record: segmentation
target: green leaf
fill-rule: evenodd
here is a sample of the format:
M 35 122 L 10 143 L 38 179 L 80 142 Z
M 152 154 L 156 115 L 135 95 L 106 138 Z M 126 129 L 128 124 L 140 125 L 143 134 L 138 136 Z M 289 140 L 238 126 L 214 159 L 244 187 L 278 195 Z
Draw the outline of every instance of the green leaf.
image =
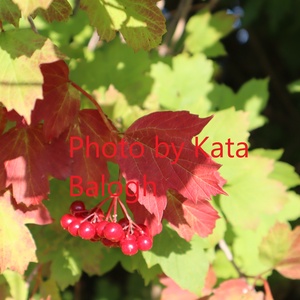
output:
M 28 124 L 30 124 L 31 111 L 34 107 L 36 99 L 43 99 L 42 87 L 43 81 L 43 77 L 40 68 L 40 64 L 53 62 L 59 60 L 62 56 L 57 50 L 50 40 L 36 34 L 29 28 L 24 30 L 14 30 L 0 33 L 0 60 L 2 63 L 0 78 L 0 100 L 8 110 L 14 110 L 25 118 Z
M 298 80 L 297 80 L 289 84 L 287 87 L 290 93 L 299 93 L 300 91 L 300 79 Z
M 213 103 L 216 108 L 221 109 L 225 109 L 234 106 L 238 110 L 243 110 L 249 113 L 249 119 L 250 123 L 249 128 L 251 130 L 258 128 L 265 124 L 266 118 L 260 115 L 260 114 L 265 107 L 269 98 L 268 87 L 269 79 L 252 79 L 245 83 L 239 90 L 237 94 L 234 94 L 232 90 L 228 87 L 224 85 L 215 84 L 209 96 Z
M 6 21 L 12 24 L 16 27 L 20 26 L 19 25 L 19 20 L 21 17 L 21 13 L 17 5 L 10 0 L 1 0 L 0 5 L 0 20 L 1 22 Z
M 195 235 L 190 243 L 179 237 L 176 232 L 166 227 L 165 227 L 162 232 L 154 238 L 154 245 L 151 251 L 142 252 L 148 266 L 149 267 L 159 264 L 164 273 L 175 281 L 181 288 L 186 289 L 200 296 L 204 283 L 206 274 L 208 270 L 208 261 L 203 248 L 203 240 Z
M 62 291 L 70 285 L 74 285 L 79 279 L 81 275 L 81 270 L 82 266 L 81 266 L 79 258 L 64 247 L 61 247 L 56 251 L 51 264 L 51 278 L 55 280 Z
M 87 60 L 83 60 L 75 66 L 73 68 L 70 75 L 73 81 L 85 88 L 90 92 L 104 88 L 108 89 L 111 84 L 121 93 L 125 96 L 129 105 L 142 104 L 145 100 L 151 89 L 153 79 L 147 74 L 150 70 L 150 63 L 149 54 L 143 50 L 136 53 L 125 44 L 120 43 L 120 41 L 116 40 L 102 47 L 97 51 L 93 53 L 89 53 Z
M 159 265 L 155 265 L 150 267 L 148 266 L 147 265 L 145 260 L 141 253 L 142 252 L 139 252 L 135 255 L 131 257 L 123 255 L 120 251 L 119 258 L 120 256 L 120 261 L 124 269 L 130 272 L 138 271 L 143 278 L 145 283 L 145 285 L 147 285 L 156 278 L 157 278 L 158 275 L 162 273 L 162 271 Z
M 268 234 L 263 240 L 259 248 L 260 258 L 263 263 L 270 268 L 276 266 L 284 257 L 288 251 L 291 246 L 291 243 L 289 233 L 290 232 L 289 225 L 277 223 L 270 231 Z
M 212 85 L 210 82 L 213 72 L 213 66 L 212 61 L 208 60 L 204 55 L 198 54 L 191 57 L 186 54 L 179 54 L 172 59 L 171 66 L 165 63 L 160 61 L 152 66 L 151 71 L 151 76 L 154 80 L 154 84 L 151 92 L 152 96 L 156 98 L 163 107 L 174 110 L 188 110 L 192 113 L 196 113 L 200 115 L 206 114 L 210 110 L 211 104 L 207 98 L 207 94 L 211 91 Z
M 13 0 L 14 3 L 17 4 L 22 13 L 22 16 L 26 18 L 33 13 L 36 9 L 40 7 L 44 9 L 47 9 L 53 0 Z
M 41 296 L 45 299 L 47 299 L 47 297 L 51 296 L 51 300 L 61 300 L 60 293 L 58 288 L 57 285 L 53 279 L 49 279 L 47 280 L 42 282 L 40 286 L 40 290 Z
M 246 143 L 249 134 L 247 130 L 248 126 L 246 113 L 240 111 L 236 113 L 233 108 L 215 113 L 213 118 L 202 131 L 199 137 L 200 141 L 208 135 L 209 138 L 202 148 L 209 153 L 214 149 L 213 143 L 217 142 L 223 145 L 223 156 L 215 158 L 215 161 L 223 165 L 220 169 L 221 176 L 227 179 L 227 185 L 225 189 L 229 196 L 220 195 L 220 204 L 223 212 L 233 226 L 238 226 L 243 228 L 254 229 L 258 226 L 262 219 L 268 216 L 278 214 L 288 201 L 288 197 L 286 191 L 286 187 L 280 182 L 270 178 L 274 168 L 275 161 L 273 160 L 249 153 L 248 157 L 239 158 L 236 154 L 238 148 L 237 143 L 241 142 Z M 230 139 L 235 144 L 229 148 L 225 143 Z M 249 216 L 249 211 L 251 211 L 251 219 Z M 234 157 L 229 157 L 230 153 Z
M 165 20 L 160 10 L 156 5 L 156 1 L 150 0 L 139 0 L 141 1 L 126 0 L 122 1 L 118 0 L 110 0 L 106 1 L 100 0 L 82 0 L 80 4 L 81 9 L 85 10 L 89 17 L 91 25 L 96 28 L 101 39 L 108 41 L 114 39 L 116 35 L 116 31 L 120 31 L 128 45 L 132 47 L 136 51 L 141 49 L 148 50 L 157 46 L 161 41 L 162 36 L 165 32 Z
M 27 284 L 22 276 L 19 274 L 10 270 L 6 270 L 3 274 L 3 275 L 8 283 L 10 288 L 10 293 L 14 299 L 21 300 L 26 300 L 28 296 L 28 288 Z
M 186 26 L 187 36 L 184 43 L 185 45 L 185 50 L 190 52 L 194 54 L 202 52 L 209 57 L 214 57 L 227 54 L 223 46 L 219 41 L 233 30 L 233 24 L 236 18 L 232 15 L 228 15 L 225 11 L 221 11 L 214 14 L 211 14 L 208 10 L 204 9 L 199 12 L 195 16 L 191 17 Z
M 265 107 L 267 103 L 269 96 L 268 87 L 269 79 L 252 79 L 244 84 L 239 90 L 236 97 L 235 102 L 236 109 L 242 109 L 249 112 L 250 130 L 260 127 L 265 124 L 266 118 L 260 115 L 260 114 Z

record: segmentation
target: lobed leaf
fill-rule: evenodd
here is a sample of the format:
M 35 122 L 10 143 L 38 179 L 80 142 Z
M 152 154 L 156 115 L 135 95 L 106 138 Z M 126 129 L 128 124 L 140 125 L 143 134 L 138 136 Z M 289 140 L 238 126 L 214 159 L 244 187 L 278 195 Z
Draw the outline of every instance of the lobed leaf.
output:
M 254 288 L 247 283 L 245 279 L 241 278 L 242 279 L 234 279 L 223 282 L 218 288 L 214 290 L 214 295 L 208 299 L 213 300 L 242 300 L 240 299 L 247 300 L 263 300 L 265 295 L 261 292 L 256 292 Z
M 80 2 L 80 7 L 87 12 L 91 25 L 96 28 L 101 39 L 109 41 L 115 38 L 117 30 L 121 32 L 128 45 L 132 47 L 135 51 L 140 49 L 149 50 L 157 46 L 161 41 L 162 36 L 165 32 L 165 20 L 160 10 L 156 5 L 156 1 L 150 0 L 126 0 L 122 1 L 118 0 L 111 0 L 107 1 L 99 0 L 84 0 Z
M 205 279 L 209 266 L 206 255 L 203 249 L 203 242 L 199 237 L 195 236 L 190 243 L 179 237 L 176 232 L 166 227 L 165 227 L 161 234 L 157 235 L 154 240 L 153 248 L 147 252 L 142 252 L 148 266 L 149 267 L 159 264 L 162 270 L 165 274 L 176 282 L 182 289 L 186 289 L 195 294 L 200 295 L 205 283 Z
M 43 89 L 43 96 L 44 100 L 37 101 L 33 113 L 32 119 L 44 120 L 43 130 L 47 140 L 51 140 L 54 138 L 58 138 L 60 134 L 74 123 L 80 108 L 80 94 L 78 90 L 73 87 L 68 77 L 69 73 L 68 67 L 64 61 L 60 60 L 56 62 L 48 64 L 42 64 L 40 67 L 44 78 Z
M 123 177 L 128 181 L 132 180 L 140 183 L 139 203 L 145 206 L 147 210 L 160 220 L 167 205 L 167 201 L 166 190 L 173 189 L 186 198 L 195 203 L 201 200 L 208 200 L 211 196 L 224 192 L 221 188 L 224 182 L 217 172 L 220 166 L 213 162 L 211 158 L 200 151 L 197 158 L 195 154 L 195 148 L 191 142 L 192 137 L 200 132 L 212 117 L 202 119 L 185 111 L 177 112 L 171 112 L 167 111 L 153 113 L 139 119 L 128 128 L 124 135 L 124 151 L 128 157 L 125 159 L 119 156 L 118 161 Z M 138 142 L 144 146 L 144 152 L 142 156 L 138 158 L 129 155 L 129 146 L 135 142 Z M 158 151 L 161 155 L 165 150 L 157 147 L 160 142 L 172 145 L 173 152 L 170 150 L 166 158 L 158 158 Z M 146 184 L 142 185 L 143 182 L 151 182 L 155 185 Z M 139 146 L 132 151 L 140 152 Z M 176 157 L 174 147 L 178 154 L 181 151 Z M 136 189 L 132 191 L 136 194 Z
M 282 223 L 276 223 L 271 229 L 268 234 L 263 240 L 259 248 L 262 261 L 270 267 L 274 268 L 285 277 L 293 279 L 300 279 L 300 226 L 298 226 L 292 231 L 290 230 L 289 225 Z
M 2 71 L 0 75 L 0 100 L 9 111 L 14 109 L 19 115 L 23 116 L 29 125 L 31 121 L 31 113 L 37 99 L 43 99 L 43 94 L 42 90 L 43 78 L 40 68 L 40 64 L 53 62 L 59 60 L 62 56 L 50 40 L 40 35 L 35 34 L 31 29 L 23 29 L 18 31 L 14 30 L 0 33 L 0 60 L 2 63 Z
M 225 11 L 221 11 L 214 14 L 211 14 L 208 10 L 204 9 L 192 17 L 191 17 L 186 26 L 187 36 L 185 40 L 185 50 L 186 50 L 194 54 L 197 53 L 202 52 L 208 56 L 218 56 L 227 54 L 224 48 L 224 46 L 218 41 L 227 35 L 234 29 L 233 25 L 236 19 L 236 17 L 232 15 L 228 15 Z

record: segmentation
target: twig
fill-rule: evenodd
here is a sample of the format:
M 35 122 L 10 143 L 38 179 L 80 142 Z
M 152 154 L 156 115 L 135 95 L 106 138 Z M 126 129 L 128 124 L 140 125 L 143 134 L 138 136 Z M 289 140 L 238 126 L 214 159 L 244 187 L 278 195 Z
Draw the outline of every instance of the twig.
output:
M 75 4 L 73 10 L 72 16 L 75 16 L 77 13 L 80 7 L 80 0 L 75 0 Z
M 31 16 L 30 16 L 27 18 L 29 23 L 30 23 L 31 28 L 34 32 L 38 34 L 38 31 Z
M 219 245 L 220 248 L 224 253 L 226 257 L 231 263 L 239 275 L 239 277 L 245 277 L 243 278 L 249 277 L 242 272 L 237 265 L 234 260 L 233 255 L 229 247 L 224 239 L 223 239 L 221 240 L 220 240 L 218 245 Z
M 178 41 L 184 31 L 186 20 L 187 15 L 191 8 L 193 0 L 181 0 L 175 14 L 170 23 L 162 45 L 159 50 L 160 54 L 163 55 L 167 54 L 167 52 L 171 52 L 170 48 Z
M 89 51 L 93 51 L 95 50 L 97 45 L 99 41 L 99 36 L 96 29 L 95 31 L 94 29 L 94 31 L 90 39 L 87 47 Z

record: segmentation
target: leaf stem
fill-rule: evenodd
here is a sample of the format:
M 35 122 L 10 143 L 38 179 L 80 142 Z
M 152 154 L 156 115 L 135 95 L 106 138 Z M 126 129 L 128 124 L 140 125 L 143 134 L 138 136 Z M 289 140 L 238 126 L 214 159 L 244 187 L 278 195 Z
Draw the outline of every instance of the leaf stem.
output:
M 103 111 L 101 107 L 95 99 L 88 93 L 75 83 L 71 81 L 72 86 L 75 88 L 85 96 L 94 104 L 98 111 L 105 124 L 107 127 L 113 134 L 112 136 L 115 142 L 117 142 L 118 130 L 107 117 Z
M 220 248 L 224 253 L 226 257 L 231 263 L 239 275 L 239 277 L 249 278 L 248 277 L 250 276 L 248 276 L 242 272 L 235 262 L 233 256 L 233 255 L 229 247 L 224 239 L 221 239 L 218 244 Z
M 37 35 L 38 33 L 38 31 L 31 16 L 30 16 L 27 18 L 29 23 L 30 23 L 31 28 Z

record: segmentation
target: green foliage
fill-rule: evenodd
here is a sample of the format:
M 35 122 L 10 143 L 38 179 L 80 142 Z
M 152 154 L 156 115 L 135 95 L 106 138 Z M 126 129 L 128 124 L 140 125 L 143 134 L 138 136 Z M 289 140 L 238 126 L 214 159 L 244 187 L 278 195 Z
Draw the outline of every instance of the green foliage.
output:
M 163 57 L 160 44 L 166 29 L 163 14 L 153 0 L 133 1 L 103 0 L 81 1 L 79 8 L 76 1 L 35 1 L 3 0 L 0 4 L 0 122 L 0 137 L 4 146 L 0 150 L 0 201 L 0 298 L 24 300 L 30 296 L 34 299 L 67 299 L 70 288 L 82 280 L 84 274 L 97 280 L 93 299 L 150 299 L 150 289 L 155 285 L 163 288 L 162 274 L 169 277 L 174 284 L 166 287 L 174 296 L 179 289 L 189 291 L 187 298 L 205 296 L 209 299 L 217 299 L 216 285 L 209 270 L 210 265 L 218 285 L 240 277 L 246 278 L 253 289 L 264 281 L 267 296 L 267 282 L 274 269 L 287 278 L 300 279 L 299 226 L 292 230 L 289 222 L 300 218 L 300 197 L 293 189 L 300 185 L 300 178 L 293 166 L 280 160 L 285 150 L 250 149 L 252 131 L 265 125 L 268 121 L 263 112 L 269 101 L 270 78 L 248 80 L 235 92 L 233 88 L 217 81 L 217 75 L 224 70 L 217 59 L 228 54 L 221 40 L 234 31 L 233 25 L 237 18 L 223 10 L 213 13 L 206 6 L 190 16 L 180 41 L 184 49 Z M 189 200 L 170 189 L 165 193 L 174 198 L 181 209 L 160 207 L 162 202 L 158 201 L 155 215 L 148 212 L 153 202 L 134 209 L 120 196 L 128 213 L 156 230 L 152 249 L 129 256 L 124 256 L 119 248 L 107 248 L 99 242 L 88 241 L 72 236 L 61 228 L 60 217 L 68 211 L 75 198 L 70 195 L 69 173 L 65 170 L 76 163 L 76 158 L 63 161 L 61 142 L 68 143 L 71 135 L 83 133 L 87 128 L 101 140 L 115 142 L 117 129 L 122 136 L 137 142 L 149 132 L 163 132 L 167 129 L 150 122 L 141 127 L 141 118 L 153 112 L 171 111 L 187 111 L 202 118 L 214 116 L 196 137 L 201 141 L 207 138 L 202 147 L 221 167 L 218 172 L 226 181 L 224 188 L 226 193 L 213 197 L 211 209 L 219 214 L 211 234 L 203 238 L 196 229 L 190 240 L 183 209 Z M 274 13 L 268 24 L 274 31 L 283 21 L 283 17 L 291 6 L 290 0 L 282 5 L 254 0 L 245 21 L 249 23 L 256 19 L 255 10 L 261 11 L 266 5 Z M 155 169 L 157 179 L 163 166 L 171 174 L 177 174 L 189 194 L 187 183 L 193 180 L 197 170 L 180 165 L 186 174 L 148 157 L 142 166 L 150 172 Z M 115 127 L 105 118 L 79 117 L 79 99 L 82 111 L 99 105 Z M 43 190 L 43 197 L 50 191 L 48 199 L 41 204 L 39 198 L 25 193 L 26 186 L 43 180 L 49 178 L 50 188 L 35 183 L 30 191 Z M 108 274 L 118 265 L 127 271 L 126 283 L 110 281 Z M 50 73 L 52 64 L 63 59 L 69 64 L 49 81 L 45 80 Z M 107 169 L 111 179 L 118 180 L 122 163 L 112 160 Z M 159 215 L 180 214 L 176 226 L 165 221 L 161 232 Z M 94 208 L 103 197 L 81 196 L 88 210 Z M 186 137 L 184 128 L 173 130 L 172 141 L 177 142 Z M 53 101 L 41 115 L 32 113 L 45 101 Z M 143 161 L 136 159 L 122 174 L 124 178 Z M 299 93 L 299 79 L 287 86 L 291 93 Z M 68 104 L 74 97 L 78 104 L 77 109 L 61 105 L 57 98 Z M 35 33 L 21 15 L 35 24 L 40 33 Z M 204 200 L 199 196 L 203 190 L 194 191 L 198 205 Z M 142 141 L 148 151 L 154 153 L 149 141 Z M 209 231 L 211 226 L 204 220 L 197 221 Z M 161 181 L 166 187 L 172 180 L 166 176 Z M 202 179 L 203 185 L 213 182 L 210 176 Z M 186 128 L 197 125 L 190 123 L 192 117 L 187 117 Z M 38 173 L 38 181 L 25 181 L 33 176 Z M 46 133 L 40 129 L 48 124 L 51 129 Z M 48 138 L 44 145 L 40 137 L 43 133 Z M 182 122 L 177 114 L 174 127 Z M 216 216 L 210 211 L 205 211 L 209 218 Z M 100 41 L 92 41 L 98 33 Z M 13 141 L 8 138 L 12 135 L 18 136 Z M 137 120 L 130 132 L 125 132 Z M 109 210 L 109 203 L 101 207 Z M 13 109 L 18 115 L 8 114 Z M 90 166 L 83 158 L 86 169 Z M 12 173 L 5 171 L 10 165 Z M 118 216 L 125 211 L 119 208 Z M 196 224 L 191 217 L 187 221 Z M 167 118 L 158 122 L 169 122 Z M 54 151 L 56 160 L 51 159 Z M 203 157 L 203 165 L 208 164 Z

